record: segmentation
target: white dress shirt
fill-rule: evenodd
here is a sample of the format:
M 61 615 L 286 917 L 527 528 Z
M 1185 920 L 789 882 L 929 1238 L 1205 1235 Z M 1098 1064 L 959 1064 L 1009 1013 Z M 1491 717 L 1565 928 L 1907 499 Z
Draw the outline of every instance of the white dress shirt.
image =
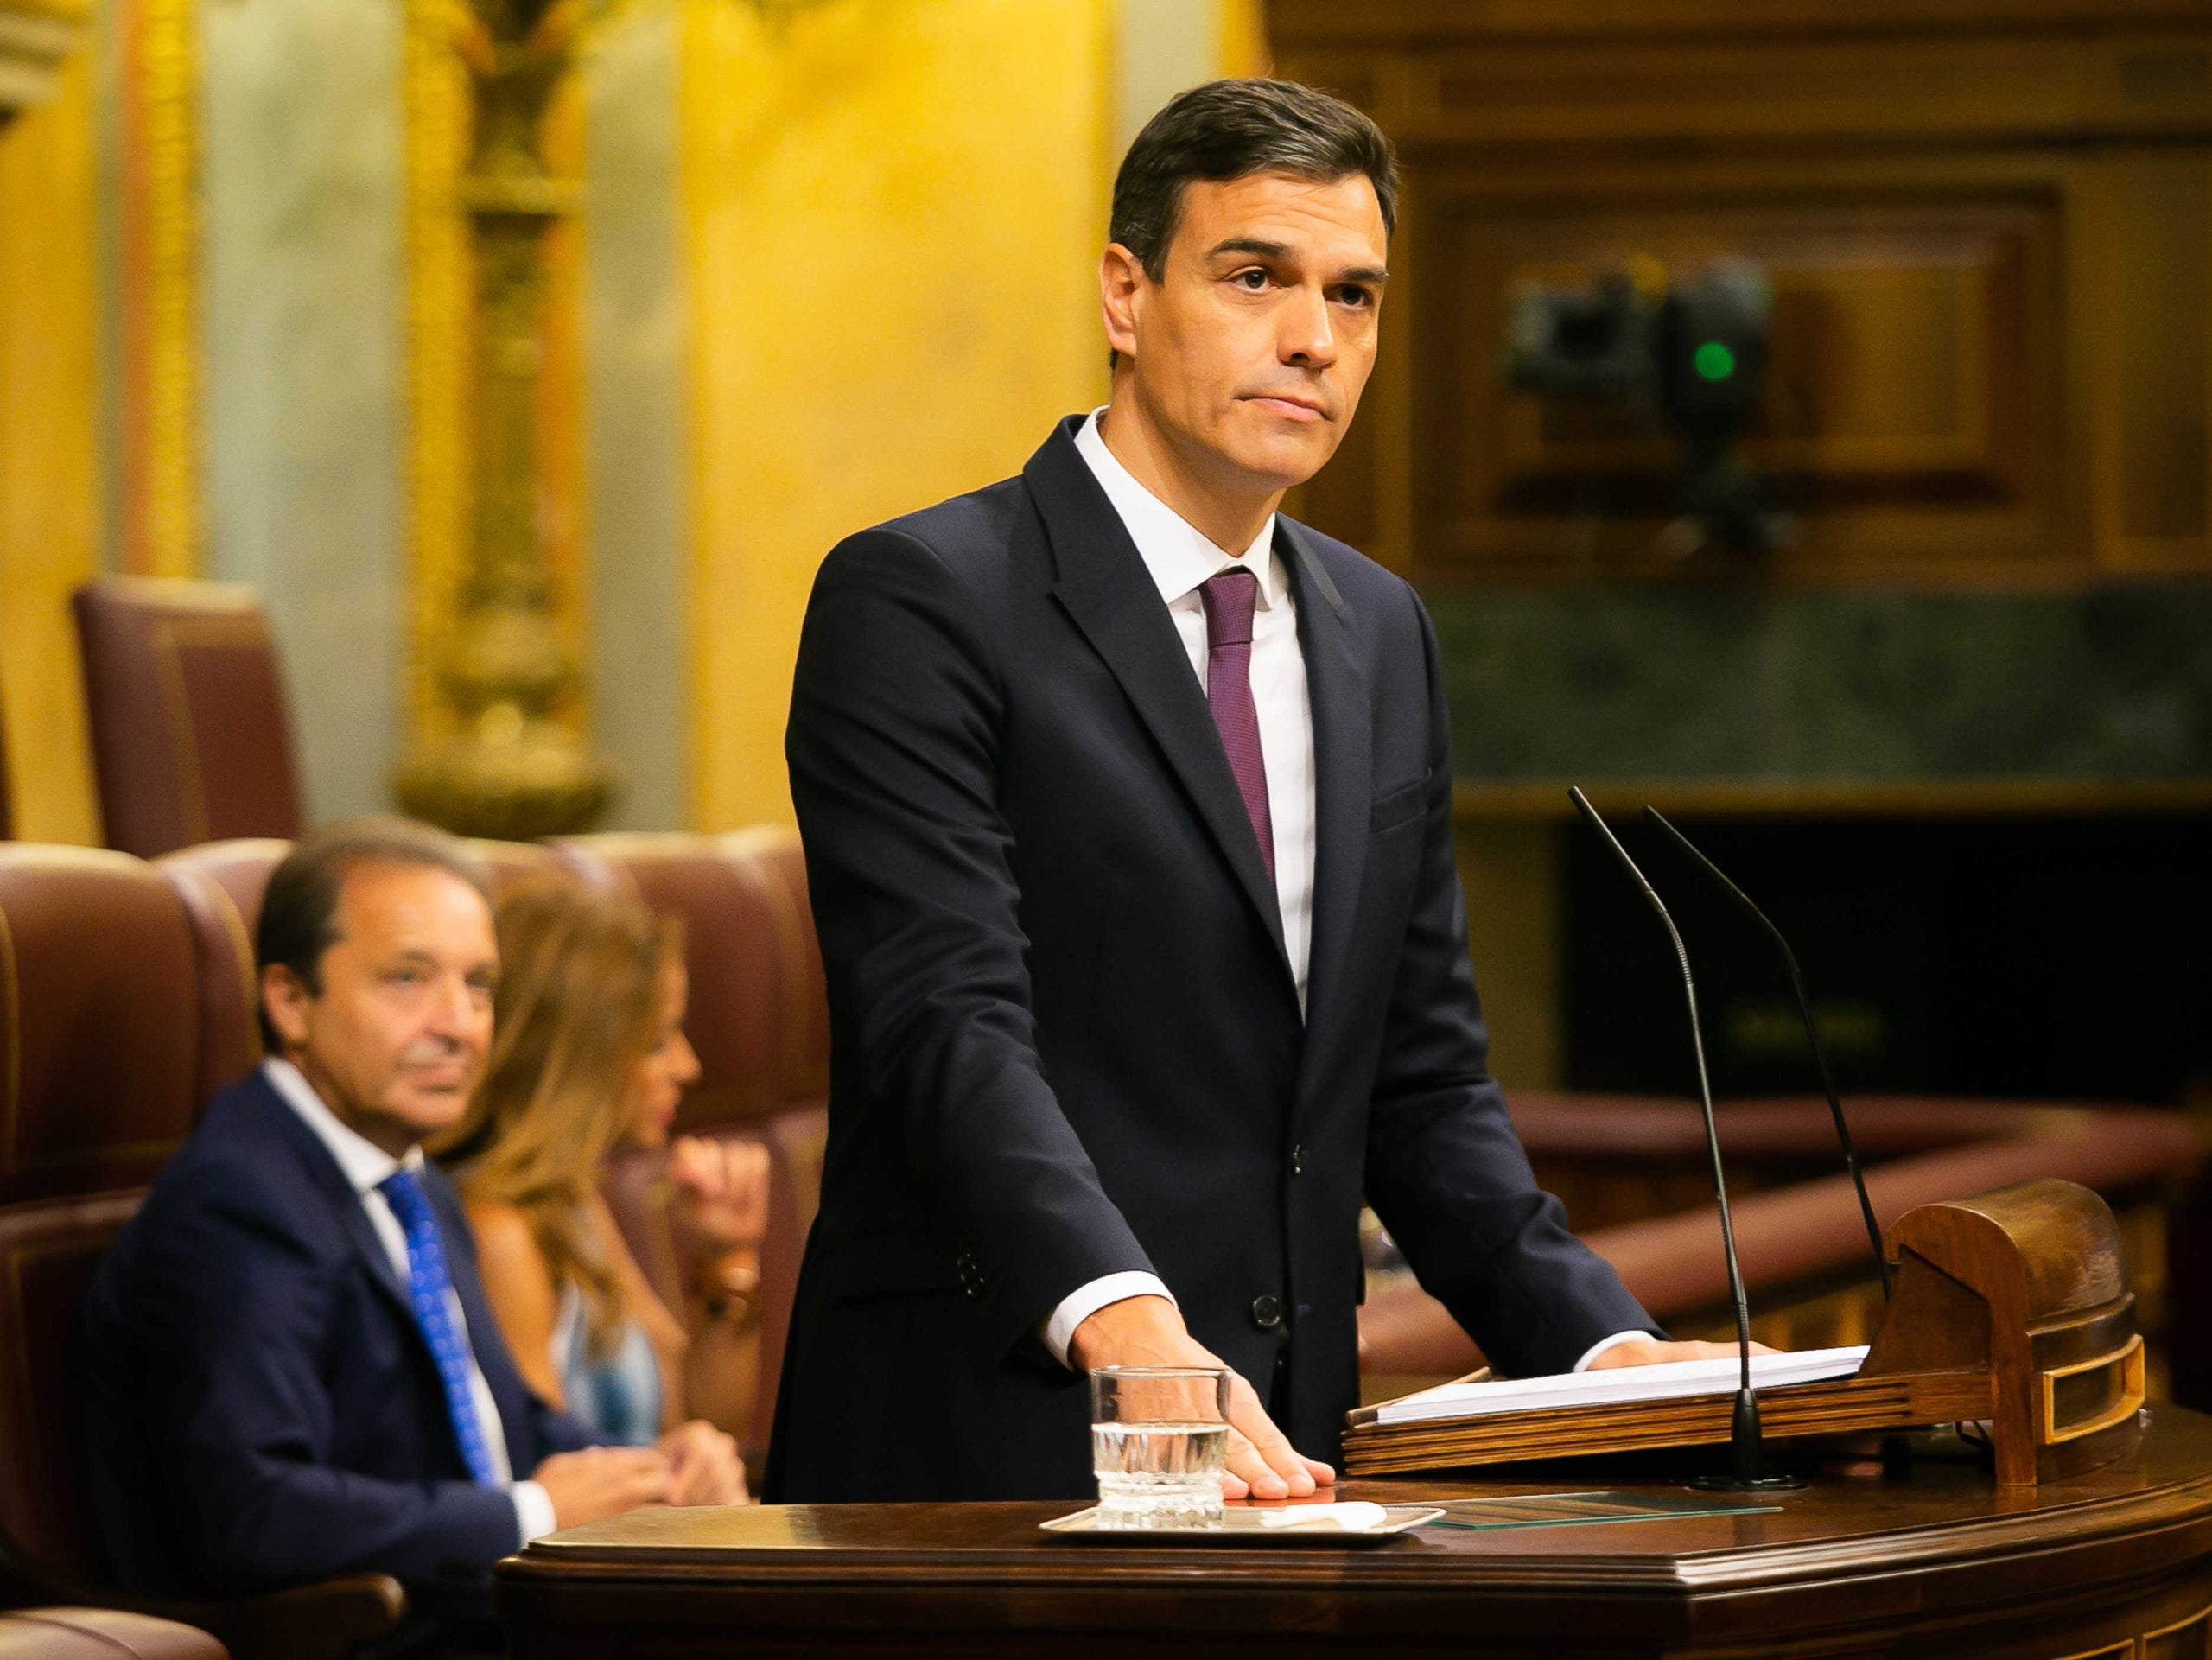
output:
M 1294 601 L 1281 558 L 1274 549 L 1275 517 L 1271 513 L 1250 544 L 1234 556 L 1218 547 L 1141 483 L 1110 451 L 1099 429 L 1103 410 L 1095 410 L 1078 432 L 1074 443 L 1126 528 L 1177 629 L 1203 693 L 1207 678 L 1207 626 L 1200 590 L 1205 582 L 1232 568 L 1249 569 L 1259 582 L 1249 667 L 1273 830 L 1276 889 L 1284 941 L 1302 1012 L 1307 1002 L 1316 840 L 1315 774 L 1311 707 Z M 1139 1295 L 1173 1296 L 1156 1275 L 1122 1271 L 1089 1282 L 1059 1303 L 1039 1334 L 1049 1352 L 1067 1365 L 1071 1336 L 1085 1318 L 1110 1303 Z M 1648 1336 L 1642 1331 L 1609 1336 L 1585 1353 L 1576 1371 L 1616 1344 Z
M 404 1231 L 380 1189 L 381 1184 L 402 1168 L 420 1178 L 425 1161 L 418 1146 L 397 1160 L 339 1120 L 296 1066 L 279 1058 L 264 1061 L 263 1071 L 270 1085 L 327 1148 L 353 1188 L 403 1287 L 411 1282 Z M 556 1526 L 551 1498 L 541 1484 L 513 1479 L 500 1414 L 471 1348 L 469 1372 L 471 1397 L 495 1475 L 512 1498 L 522 1543 L 552 1532 Z M 448 1288 L 450 1323 L 466 1345 L 469 1343 L 467 1322 L 456 1293 Z

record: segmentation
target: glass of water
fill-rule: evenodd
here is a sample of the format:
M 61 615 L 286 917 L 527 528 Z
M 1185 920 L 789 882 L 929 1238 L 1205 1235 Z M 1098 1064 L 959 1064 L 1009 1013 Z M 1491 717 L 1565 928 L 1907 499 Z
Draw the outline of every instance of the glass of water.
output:
M 1177 1527 L 1218 1523 L 1224 1514 L 1220 1485 L 1226 1449 L 1230 1374 L 1223 1368 L 1124 1368 L 1096 1369 L 1090 1373 L 1092 1409 L 1094 1466 L 1100 1493 L 1096 1525 L 1117 1528 Z

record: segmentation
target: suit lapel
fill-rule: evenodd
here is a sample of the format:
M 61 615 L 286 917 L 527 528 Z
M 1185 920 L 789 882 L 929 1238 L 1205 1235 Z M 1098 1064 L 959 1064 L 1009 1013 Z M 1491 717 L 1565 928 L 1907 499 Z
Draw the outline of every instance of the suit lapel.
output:
M 410 1330 L 418 1330 L 409 1292 L 393 1266 L 360 1199 L 327 1148 L 273 1088 L 256 1075 L 276 1133 L 333 1207 L 348 1238 L 370 1270 L 373 1281 L 391 1298 Z
M 1105 664 L 1153 736 L 1272 939 L 1287 975 L 1280 905 L 1213 719 L 1173 622 L 1127 531 L 1072 442 L 1078 418 L 1070 417 L 1027 464 L 1023 475 L 1045 523 L 1059 575 L 1053 595 Z
M 1316 830 L 1316 862 L 1308 972 L 1307 1031 L 1319 1032 L 1333 1008 L 1357 913 L 1367 852 L 1372 760 L 1371 703 L 1368 677 L 1356 652 L 1346 605 L 1300 525 L 1278 517 L 1276 543 L 1294 591 L 1313 731 Z

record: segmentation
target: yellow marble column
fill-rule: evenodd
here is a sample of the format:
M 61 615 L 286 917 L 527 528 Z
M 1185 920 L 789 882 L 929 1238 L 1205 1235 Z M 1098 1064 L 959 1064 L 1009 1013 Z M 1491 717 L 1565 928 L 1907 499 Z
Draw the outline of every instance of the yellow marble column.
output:
M 98 224 L 92 81 L 81 6 L 0 0 L 0 703 L 18 836 L 27 839 L 87 843 L 99 839 L 67 593 L 99 565 Z
M 195 0 L 114 0 L 116 249 L 115 253 L 118 562 L 126 572 L 170 577 L 196 576 L 200 571 L 200 436 L 197 404 L 201 372 L 199 331 L 198 48 Z
M 691 741 L 694 820 L 712 830 L 791 816 L 781 746 L 798 633 L 815 569 L 833 543 L 855 529 L 1014 473 L 1058 417 L 1103 397 L 1094 272 L 1105 220 L 1111 111 L 1112 7 L 1104 0 L 840 0 L 799 9 L 686 0 L 682 46 L 681 140 L 692 384 Z

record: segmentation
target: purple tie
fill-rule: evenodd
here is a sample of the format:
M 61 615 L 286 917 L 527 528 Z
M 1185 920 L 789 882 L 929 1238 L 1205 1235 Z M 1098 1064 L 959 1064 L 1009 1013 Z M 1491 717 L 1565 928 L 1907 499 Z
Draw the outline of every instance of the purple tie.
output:
M 1256 838 L 1270 883 L 1274 880 L 1275 862 L 1265 771 L 1257 716 L 1249 680 L 1253 620 L 1258 592 L 1258 579 L 1249 569 L 1235 568 L 1202 583 L 1201 597 L 1206 618 L 1208 639 L 1207 699 Z

